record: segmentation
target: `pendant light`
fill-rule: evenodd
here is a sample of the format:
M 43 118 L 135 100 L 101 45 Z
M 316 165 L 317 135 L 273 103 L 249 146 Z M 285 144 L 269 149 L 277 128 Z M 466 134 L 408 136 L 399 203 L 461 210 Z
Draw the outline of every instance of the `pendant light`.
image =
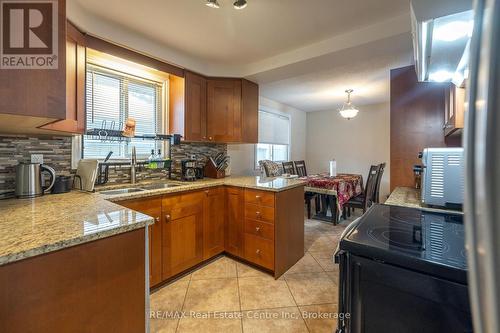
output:
M 247 5 L 247 1 L 245 0 L 236 0 L 233 4 L 234 8 L 237 9 L 244 9 Z
M 350 96 L 353 91 L 353 89 L 348 89 L 344 91 L 347 93 L 347 102 L 343 103 L 342 107 L 339 111 L 341 116 L 349 120 L 349 119 L 353 118 L 358 114 L 359 110 L 351 103 L 351 99 Z
M 207 6 L 213 8 L 220 8 L 220 6 L 217 0 L 207 0 L 206 5 Z

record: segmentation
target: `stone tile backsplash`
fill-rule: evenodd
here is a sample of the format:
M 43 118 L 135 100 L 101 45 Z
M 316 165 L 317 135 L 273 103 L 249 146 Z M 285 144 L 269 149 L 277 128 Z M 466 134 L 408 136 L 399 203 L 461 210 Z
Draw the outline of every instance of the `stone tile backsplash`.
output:
M 44 154 L 44 163 L 54 168 L 57 175 L 70 175 L 75 171 L 71 169 L 71 137 L 49 136 L 31 136 L 26 135 L 20 136 L 0 136 L 0 193 L 15 189 L 15 166 L 20 162 L 29 162 L 31 159 L 31 154 Z M 180 179 L 181 175 L 181 160 L 186 159 L 190 159 L 193 155 L 201 164 L 210 156 L 214 156 L 221 152 L 227 152 L 227 144 L 201 143 L 183 143 L 172 147 L 172 158 L 173 162 L 172 171 L 172 178 L 176 179 Z M 111 166 L 109 170 L 109 183 L 113 184 L 126 183 L 130 181 L 129 166 Z M 161 170 L 151 170 L 139 167 L 137 175 L 137 180 L 154 180 L 167 179 L 167 171 Z

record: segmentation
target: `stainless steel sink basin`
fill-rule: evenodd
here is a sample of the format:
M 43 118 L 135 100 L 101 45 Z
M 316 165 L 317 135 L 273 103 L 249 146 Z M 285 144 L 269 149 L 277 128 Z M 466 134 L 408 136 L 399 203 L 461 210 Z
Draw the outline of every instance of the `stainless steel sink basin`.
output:
M 164 183 L 155 183 L 157 184 L 152 184 L 141 186 L 142 189 L 147 190 L 152 190 L 169 188 L 174 187 L 180 186 L 180 184 Z
M 140 188 L 124 188 L 122 189 L 108 190 L 102 191 L 99 193 L 106 195 L 115 195 L 133 193 L 138 192 L 145 191 L 144 189 Z

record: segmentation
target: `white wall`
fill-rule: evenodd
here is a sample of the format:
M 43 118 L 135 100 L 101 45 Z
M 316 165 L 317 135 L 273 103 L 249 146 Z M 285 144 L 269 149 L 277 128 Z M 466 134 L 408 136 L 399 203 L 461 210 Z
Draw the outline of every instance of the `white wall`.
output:
M 272 112 L 278 112 L 290 116 L 291 126 L 291 135 L 290 160 L 306 160 L 306 114 L 305 112 L 267 98 L 259 96 L 259 109 Z M 255 169 L 255 145 L 251 144 L 228 144 L 228 154 L 231 158 L 231 175 L 240 175 L 259 174 Z
M 308 146 L 306 161 L 309 173 L 328 172 L 328 160 L 337 159 L 337 171 L 343 173 L 355 173 L 362 174 L 365 182 L 371 164 L 387 163 L 381 186 L 381 200 L 385 200 L 385 196 L 389 194 L 389 181 L 390 170 L 389 166 L 390 154 L 390 108 L 388 103 L 361 106 L 357 117 L 350 120 L 343 119 L 337 110 L 314 112 L 307 113 L 307 130 L 306 141 Z

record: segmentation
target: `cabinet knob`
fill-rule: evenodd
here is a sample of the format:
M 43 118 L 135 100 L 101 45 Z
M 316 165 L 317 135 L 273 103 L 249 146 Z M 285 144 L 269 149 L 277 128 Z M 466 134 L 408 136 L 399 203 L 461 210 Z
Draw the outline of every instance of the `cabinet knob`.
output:
M 165 217 L 165 218 L 167 222 L 170 221 L 171 217 L 168 213 Z
M 258 211 L 256 211 L 256 215 L 259 219 L 261 215 L 262 214 Z
M 156 217 L 155 220 L 155 222 L 159 222 L 160 221 L 160 217 Z
M 203 136 L 202 139 L 205 140 L 208 138 L 205 136 Z
M 205 190 L 204 193 L 207 195 L 209 195 L 209 190 Z
M 213 138 L 211 137 L 209 137 L 209 140 L 213 140 Z
M 257 255 L 260 255 L 260 251 L 261 253 L 260 249 L 257 249 L 256 252 Z
M 258 232 L 260 231 L 260 227 L 257 227 L 255 228 L 257 233 Z
M 257 195 L 255 196 L 256 200 L 260 200 L 261 196 L 260 198 L 260 195 Z

